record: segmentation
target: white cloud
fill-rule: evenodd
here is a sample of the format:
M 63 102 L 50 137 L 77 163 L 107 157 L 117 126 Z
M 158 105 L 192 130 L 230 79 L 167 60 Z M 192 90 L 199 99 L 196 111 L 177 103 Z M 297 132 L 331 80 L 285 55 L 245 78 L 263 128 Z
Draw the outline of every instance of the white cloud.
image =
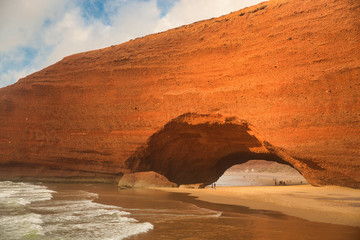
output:
M 14 1 L 10 0 L 3 0 L 0 4 L 0 52 L 10 51 L 20 46 L 38 46 L 37 42 L 38 38 L 41 33 L 42 26 L 46 20 L 53 21 L 63 12 L 66 1 L 54 0 L 49 1 L 47 0 L 18 0 Z
M 150 0 L 152 1 L 144 2 L 134 1 L 118 9 L 118 10 L 110 19 L 114 28 L 121 34 L 117 37 L 125 38 L 127 40 L 138 36 L 142 36 L 153 32 L 156 25 L 160 18 L 160 11 L 157 7 L 156 0 Z
M 25 69 L 21 70 L 11 70 L 5 73 L 3 73 L 1 77 L 0 88 L 10 85 L 14 83 L 14 79 L 18 79 L 23 77 L 31 73 L 31 70 Z
M 245 0 L 241 1 L 237 0 L 195 0 L 197 1 L 189 0 L 182 0 L 177 2 L 173 8 L 160 20 L 158 25 L 157 30 L 160 31 L 179 26 L 192 23 L 197 21 L 211 18 L 216 17 L 230 13 L 230 12 L 239 10 L 245 7 L 253 5 L 262 2 L 261 0 Z
M 47 29 L 43 39 L 45 44 L 49 46 L 54 46 L 51 53 L 48 57 L 47 62 L 49 64 L 53 63 L 59 60 L 65 56 L 70 54 L 84 51 L 88 50 L 92 42 L 91 37 L 91 32 L 94 27 L 85 23 L 83 18 L 81 17 L 81 13 L 79 8 L 75 8 L 64 14 L 63 18 L 59 21 Z
M 105 12 L 108 16 L 108 21 L 93 17 L 86 17 L 79 1 L 65 0 L 0 0 L 0 88 L 13 83 L 18 79 L 58 61 L 68 55 L 84 51 L 102 48 L 123 42 L 133 38 L 140 37 L 145 35 L 201 20 L 222 15 L 260 2 L 259 0 L 178 0 L 166 15 L 162 16 L 156 0 L 109 0 L 105 2 Z M 34 54 L 29 56 L 23 49 L 36 49 Z

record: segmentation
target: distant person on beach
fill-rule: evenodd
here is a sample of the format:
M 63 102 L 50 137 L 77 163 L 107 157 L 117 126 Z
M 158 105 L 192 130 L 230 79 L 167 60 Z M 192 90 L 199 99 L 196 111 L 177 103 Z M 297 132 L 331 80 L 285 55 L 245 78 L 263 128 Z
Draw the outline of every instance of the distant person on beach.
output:
M 213 186 L 215 190 L 216 188 L 216 183 L 213 183 Z

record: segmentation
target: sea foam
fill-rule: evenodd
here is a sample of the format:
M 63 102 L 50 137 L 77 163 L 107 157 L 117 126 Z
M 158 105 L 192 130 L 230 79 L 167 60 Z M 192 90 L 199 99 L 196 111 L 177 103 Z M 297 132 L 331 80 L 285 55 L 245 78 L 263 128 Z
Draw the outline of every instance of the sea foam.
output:
M 130 217 L 130 213 L 125 211 L 120 207 L 106 205 L 93 202 L 94 199 L 98 198 L 98 194 L 79 190 L 60 191 L 58 192 L 51 190 L 44 186 L 38 184 L 24 183 L 7 182 L 0 182 L 0 236 L 5 239 L 80 239 L 123 239 L 130 236 L 146 232 L 154 228 L 151 223 L 140 223 L 135 219 Z

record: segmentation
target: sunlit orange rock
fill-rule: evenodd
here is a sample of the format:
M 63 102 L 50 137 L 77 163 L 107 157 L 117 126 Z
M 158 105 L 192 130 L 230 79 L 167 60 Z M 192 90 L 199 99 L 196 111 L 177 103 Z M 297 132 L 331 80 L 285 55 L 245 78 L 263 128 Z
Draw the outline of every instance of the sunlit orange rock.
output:
M 116 181 L 126 174 L 139 171 L 156 171 L 177 184 L 209 183 L 215 180 L 231 165 L 256 158 L 288 163 L 298 169 L 309 182 L 315 185 L 333 184 L 360 188 L 360 2 L 355 0 L 293 0 L 289 1 L 270 1 L 217 18 L 207 20 L 137 39 L 109 48 L 72 55 L 53 65 L 19 80 L 16 84 L 0 89 L 0 179 L 33 179 L 83 181 Z

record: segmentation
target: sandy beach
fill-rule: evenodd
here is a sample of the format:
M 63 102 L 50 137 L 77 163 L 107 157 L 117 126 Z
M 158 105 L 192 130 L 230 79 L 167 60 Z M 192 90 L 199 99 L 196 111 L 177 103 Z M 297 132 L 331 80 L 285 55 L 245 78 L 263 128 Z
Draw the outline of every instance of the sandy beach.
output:
M 291 197 L 296 199 L 301 195 L 304 200 L 304 206 L 308 203 L 311 208 L 315 209 L 324 204 L 315 204 L 307 199 L 326 198 L 328 193 L 339 201 L 344 201 L 349 205 L 353 204 L 353 213 L 358 210 L 355 206 L 358 191 L 353 189 L 321 188 L 315 188 L 307 186 L 249 187 L 223 187 L 216 190 L 206 189 L 157 189 L 139 188 L 119 189 L 116 185 L 106 184 L 72 184 L 50 183 L 46 185 L 48 189 L 53 191 L 53 197 L 48 203 L 48 207 L 59 206 L 59 200 L 65 200 L 65 203 L 76 204 L 63 212 L 78 219 L 77 226 L 87 227 L 85 233 L 90 229 L 98 228 L 102 231 L 95 230 L 95 234 L 108 234 L 112 235 L 111 239 L 121 239 L 120 235 L 129 234 L 129 240 L 175 240 L 179 239 L 196 240 L 242 239 L 267 240 L 285 240 L 289 239 L 310 240 L 326 239 L 331 240 L 358 240 L 360 235 L 360 228 L 354 224 L 340 221 L 352 218 L 345 217 L 334 224 L 310 221 L 300 217 L 290 216 L 291 212 L 285 213 L 286 207 L 274 207 L 275 211 L 263 209 L 270 205 L 270 200 L 268 204 L 260 198 L 279 199 L 290 204 L 291 194 L 299 195 Z M 103 214 L 116 209 L 128 213 L 120 216 L 119 221 L 126 221 L 120 226 L 113 227 L 114 219 L 106 222 L 105 217 L 116 218 L 116 214 Z M 59 227 L 68 224 L 74 227 L 73 218 L 55 218 Z M 295 207 L 288 207 L 300 212 L 305 208 L 293 203 Z M 244 206 L 246 202 L 259 203 L 252 208 Z M 333 210 L 327 215 L 342 217 Z M 91 234 L 87 239 L 99 239 L 98 235 Z M 144 227 L 147 227 L 147 232 L 135 234 Z M 309 210 L 315 216 L 319 214 L 316 210 Z M 97 214 L 102 217 L 94 217 L 95 225 L 90 219 Z M 70 231 L 66 233 L 78 235 L 83 233 L 76 233 Z M 339 211 L 343 213 L 344 208 L 340 207 Z M 83 213 L 79 219 L 78 213 Z M 72 237 L 68 239 L 77 239 L 77 237 Z M 218 203 L 224 201 L 228 204 Z M 202 195 L 201 199 L 196 196 Z M 45 228 L 49 225 L 43 224 Z M 77 210 L 78 206 L 81 211 Z
M 336 186 L 316 187 L 309 185 L 303 185 L 299 186 L 273 186 L 229 187 L 217 187 L 215 191 L 209 188 L 201 189 L 167 188 L 158 188 L 161 190 L 169 192 L 183 193 L 187 193 L 200 200 L 215 203 L 244 206 L 255 209 L 278 211 L 290 216 L 299 217 L 308 220 L 317 222 L 337 224 L 360 227 L 360 190 Z

